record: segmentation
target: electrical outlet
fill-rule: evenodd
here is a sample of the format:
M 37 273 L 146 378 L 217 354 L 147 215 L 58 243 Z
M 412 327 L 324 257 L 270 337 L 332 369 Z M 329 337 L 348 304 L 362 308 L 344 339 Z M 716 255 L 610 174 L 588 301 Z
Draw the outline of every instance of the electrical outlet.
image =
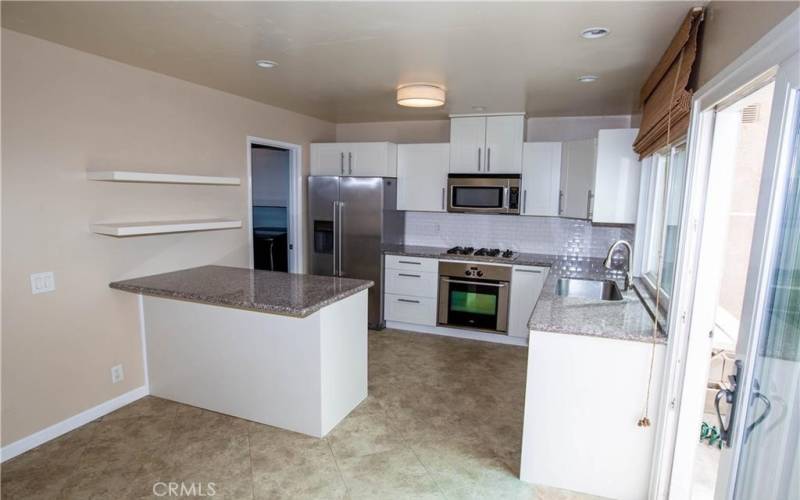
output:
M 55 280 L 53 272 L 44 272 L 42 273 L 35 273 L 30 275 L 32 294 L 36 294 L 53 291 L 55 290 Z
M 124 377 L 123 365 L 119 364 L 121 365 L 116 365 L 111 368 L 111 373 L 112 383 L 117 383 L 123 381 Z

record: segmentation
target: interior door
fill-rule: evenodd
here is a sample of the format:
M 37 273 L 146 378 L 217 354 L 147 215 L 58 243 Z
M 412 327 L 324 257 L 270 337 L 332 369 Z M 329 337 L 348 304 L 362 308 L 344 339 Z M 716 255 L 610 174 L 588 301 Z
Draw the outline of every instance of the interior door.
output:
M 592 198 L 594 183 L 596 139 L 588 139 L 587 140 L 569 141 L 562 144 L 561 200 L 561 216 L 582 219 L 591 219 Z
M 382 270 L 381 260 L 381 232 L 383 201 L 383 178 L 373 177 L 342 177 L 340 184 L 340 211 L 339 220 L 341 224 L 341 253 L 339 275 L 345 277 L 375 281 L 376 286 L 369 288 L 369 325 L 378 325 L 380 321 L 381 287 L 380 286 Z
M 510 116 L 490 116 L 486 118 L 486 148 L 484 164 L 486 173 L 512 173 L 517 174 L 521 173 L 524 136 L 524 115 L 512 115 Z
M 450 173 L 477 173 L 482 172 L 485 161 L 486 123 L 486 117 L 459 117 L 451 119 L 450 152 Z
M 339 177 L 331 176 L 309 176 L 308 181 L 308 209 L 310 256 L 310 274 L 331 276 L 336 275 L 338 268 L 338 229 Z
M 800 65 L 797 54 L 782 64 L 777 75 L 752 247 L 745 300 L 736 357 L 742 364 L 737 391 L 730 447 L 723 452 L 716 489 L 716 500 L 743 499 L 779 499 L 800 498 L 800 244 L 800 108 L 797 103 L 800 92 Z

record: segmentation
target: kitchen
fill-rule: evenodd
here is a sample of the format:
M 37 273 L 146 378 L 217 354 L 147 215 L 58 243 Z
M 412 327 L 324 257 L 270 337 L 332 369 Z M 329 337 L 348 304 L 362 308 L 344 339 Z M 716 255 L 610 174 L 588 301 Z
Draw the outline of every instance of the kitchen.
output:
M 154 484 L 213 485 L 220 496 L 242 498 L 666 498 L 671 479 L 691 489 L 692 480 L 671 471 L 670 412 L 666 395 L 676 383 L 672 312 L 685 297 L 651 293 L 648 275 L 663 249 L 652 208 L 671 204 L 667 181 L 657 175 L 654 153 L 688 135 L 688 111 L 661 131 L 646 103 L 664 87 L 648 88 L 648 77 L 677 67 L 691 78 L 677 86 L 691 96 L 775 27 L 790 31 L 797 6 L 770 2 L 763 26 L 742 23 L 758 7 L 725 3 L 629 3 L 631 23 L 603 4 L 428 4 L 430 17 L 398 4 L 295 3 L 112 5 L 4 2 L 3 7 L 3 368 L 3 494 L 11 498 L 157 495 Z M 287 153 L 288 194 L 274 201 L 257 194 L 251 152 L 274 147 Z M 263 207 L 286 213 L 282 224 L 265 221 Z M 529 47 L 531 57 L 511 55 L 510 47 Z M 722 35 L 747 25 L 744 40 Z M 488 67 L 480 74 L 467 71 L 478 58 Z M 539 31 L 529 29 L 537 15 L 549 20 Z M 290 273 L 272 272 L 278 255 Z M 552 38 L 561 49 L 542 52 Z

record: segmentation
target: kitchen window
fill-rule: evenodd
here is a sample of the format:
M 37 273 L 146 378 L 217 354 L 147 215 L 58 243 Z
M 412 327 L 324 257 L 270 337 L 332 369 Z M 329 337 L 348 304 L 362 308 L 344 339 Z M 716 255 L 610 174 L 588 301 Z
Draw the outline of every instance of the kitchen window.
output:
M 679 225 L 685 186 L 687 144 L 683 141 L 655 153 L 645 160 L 646 170 L 642 176 L 642 202 L 645 208 L 640 211 L 637 227 L 641 228 L 643 237 L 639 240 L 643 253 L 640 273 L 647 291 L 654 296 L 658 290 L 660 308 L 667 310 L 673 289 L 678 248 Z

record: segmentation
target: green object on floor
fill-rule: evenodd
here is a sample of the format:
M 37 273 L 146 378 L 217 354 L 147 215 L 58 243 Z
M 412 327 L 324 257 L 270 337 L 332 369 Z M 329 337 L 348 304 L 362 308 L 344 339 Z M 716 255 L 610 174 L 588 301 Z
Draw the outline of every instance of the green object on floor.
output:
M 720 432 L 716 426 L 711 425 L 704 421 L 701 425 L 700 436 L 700 441 L 707 441 L 708 445 L 712 446 L 716 444 L 718 448 L 722 448 L 722 444 Z

